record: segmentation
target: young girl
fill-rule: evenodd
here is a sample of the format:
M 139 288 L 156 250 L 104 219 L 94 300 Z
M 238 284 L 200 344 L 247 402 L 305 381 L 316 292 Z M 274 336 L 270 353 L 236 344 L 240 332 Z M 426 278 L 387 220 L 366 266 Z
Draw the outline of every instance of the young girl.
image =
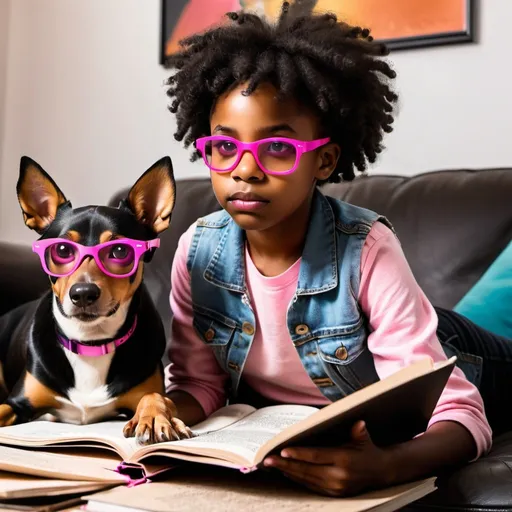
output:
M 396 75 L 381 57 L 385 52 L 381 45 L 373 43 L 368 31 L 339 22 L 334 15 L 313 15 L 285 2 L 276 25 L 251 13 L 229 13 L 229 22 L 187 39 L 170 63 L 176 70 L 170 81 L 171 111 L 177 114 L 177 139 L 196 146 L 195 157 L 202 156 L 211 170 L 212 189 L 224 210 L 198 220 L 180 239 L 173 266 L 171 304 L 174 315 L 168 374 L 168 395 L 174 404 L 177 416 L 192 426 L 225 404 L 226 399 L 245 401 L 240 397 L 249 390 L 255 403 L 291 403 L 323 406 L 427 356 L 438 362 L 455 353 L 460 357 L 424 434 L 408 442 L 383 449 L 374 445 L 362 421 L 354 425 L 350 444 L 325 448 L 290 447 L 263 462 L 315 490 L 332 495 L 346 495 L 427 475 L 446 466 L 467 462 L 487 452 L 491 444 L 491 431 L 479 390 L 493 387 L 482 373 L 482 357 L 499 355 L 506 342 L 480 330 L 456 314 L 433 308 L 415 281 L 389 222 L 378 214 L 323 196 L 317 185 L 353 179 L 355 169 L 362 171 L 380 153 L 383 133 L 391 131 L 393 105 L 397 98 L 389 84 Z M 484 345 L 487 353 L 469 356 Z

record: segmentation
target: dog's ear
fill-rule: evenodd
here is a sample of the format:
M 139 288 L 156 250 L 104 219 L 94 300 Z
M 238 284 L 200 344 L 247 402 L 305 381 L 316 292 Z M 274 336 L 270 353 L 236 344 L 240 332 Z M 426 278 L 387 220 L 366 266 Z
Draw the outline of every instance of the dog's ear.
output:
M 40 234 L 54 221 L 58 208 L 67 201 L 64 195 L 52 179 L 42 168 L 39 164 L 27 156 L 22 156 L 20 163 L 20 170 L 19 177 L 16 188 L 19 203 L 23 212 L 24 221 L 27 226 Z
M 156 234 L 158 234 L 167 229 L 170 223 L 170 217 L 175 204 L 175 183 L 173 171 L 171 158 L 167 156 L 158 161 L 143 174 L 133 186 L 128 194 L 127 205 L 132 211 L 140 222 L 148 227 Z

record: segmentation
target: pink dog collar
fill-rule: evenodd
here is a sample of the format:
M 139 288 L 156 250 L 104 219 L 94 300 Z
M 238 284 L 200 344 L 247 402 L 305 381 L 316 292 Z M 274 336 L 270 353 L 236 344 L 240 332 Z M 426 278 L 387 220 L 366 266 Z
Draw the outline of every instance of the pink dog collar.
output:
M 113 351 L 131 338 L 137 326 L 137 317 L 136 315 L 132 326 L 127 333 L 123 336 L 108 343 L 96 346 L 86 345 L 74 340 L 70 340 L 66 338 L 58 333 L 57 338 L 63 347 L 78 355 L 88 356 L 92 357 L 105 355 Z

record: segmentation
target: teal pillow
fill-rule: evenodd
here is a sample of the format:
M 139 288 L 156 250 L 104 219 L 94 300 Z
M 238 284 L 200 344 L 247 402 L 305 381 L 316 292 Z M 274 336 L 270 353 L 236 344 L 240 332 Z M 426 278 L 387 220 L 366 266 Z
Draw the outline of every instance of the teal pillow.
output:
M 469 291 L 455 307 L 455 311 L 468 318 L 476 324 L 498 335 L 512 339 L 512 241 L 492 264 L 480 279 Z

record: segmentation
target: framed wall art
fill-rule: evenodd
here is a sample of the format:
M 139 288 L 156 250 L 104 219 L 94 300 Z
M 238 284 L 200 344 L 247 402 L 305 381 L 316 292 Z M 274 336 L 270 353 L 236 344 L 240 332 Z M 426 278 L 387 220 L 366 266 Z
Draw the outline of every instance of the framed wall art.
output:
M 474 41 L 474 32 L 475 0 L 290 0 L 302 3 L 305 8 L 318 12 L 333 11 L 349 23 L 371 29 L 374 39 L 384 42 L 392 49 L 405 49 Z M 162 20 L 161 35 L 160 62 L 164 64 L 166 56 L 175 52 L 178 48 L 178 41 L 187 36 L 204 30 L 222 20 L 225 13 L 243 8 L 274 17 L 278 15 L 283 0 L 162 0 L 161 16 Z

